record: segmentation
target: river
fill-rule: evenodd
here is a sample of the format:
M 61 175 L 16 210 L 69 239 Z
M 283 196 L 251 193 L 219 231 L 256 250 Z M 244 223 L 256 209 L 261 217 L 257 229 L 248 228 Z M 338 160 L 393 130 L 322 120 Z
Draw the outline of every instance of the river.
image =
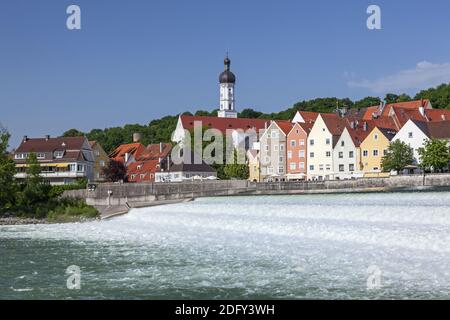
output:
M 270 298 L 293 299 L 450 299 L 450 191 L 440 192 L 426 192 L 230 197 L 204 198 L 191 202 L 131 210 L 129 214 L 105 221 L 72 224 L 0 226 L 0 299 L 207 299 L 249 299 Z M 80 290 L 68 290 L 66 269 L 73 265 L 80 267 Z

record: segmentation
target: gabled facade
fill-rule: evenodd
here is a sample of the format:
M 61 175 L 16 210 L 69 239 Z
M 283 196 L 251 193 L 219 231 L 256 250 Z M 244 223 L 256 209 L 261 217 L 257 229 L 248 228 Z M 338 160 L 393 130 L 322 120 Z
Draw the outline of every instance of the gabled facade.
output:
M 51 138 L 49 135 L 44 138 L 37 138 L 31 139 L 25 136 L 22 141 L 19 147 L 15 150 L 13 158 L 16 165 L 16 173 L 15 178 L 22 179 L 26 178 L 27 160 L 32 152 L 36 155 L 38 162 L 41 167 L 41 175 L 46 182 L 53 185 L 73 184 L 77 179 L 83 178 L 93 182 L 94 178 L 93 170 L 94 162 L 94 156 L 91 146 L 86 137 L 63 137 Z
M 424 144 L 428 137 L 424 131 L 427 129 L 422 130 L 420 127 L 422 126 L 426 126 L 426 124 L 422 122 L 417 121 L 409 120 L 398 132 L 393 139 L 394 142 L 398 140 L 404 142 L 412 148 L 414 152 L 414 165 L 417 166 L 420 164 L 420 159 L 418 151 L 419 148 L 423 147 Z
M 286 139 L 287 135 L 292 127 L 292 123 L 288 121 L 272 121 L 272 122 L 265 131 L 260 140 L 260 165 L 261 181 L 286 181 L 286 161 L 287 163 L 286 154 L 287 156 Z
M 308 136 L 307 155 L 308 170 L 307 176 L 308 180 L 331 180 L 335 179 L 334 162 L 334 157 L 333 150 L 342 133 L 346 126 L 345 121 L 336 115 L 332 114 L 320 114 L 317 118 Z
M 287 180 L 294 181 L 302 180 L 306 180 L 307 176 L 307 146 L 308 134 L 312 127 L 312 126 L 305 123 L 296 122 L 292 128 L 289 132 L 287 136 L 287 169 L 286 167 L 287 175 L 286 174 Z
M 363 176 L 360 171 L 359 160 L 359 146 L 350 133 L 350 129 L 345 128 L 335 146 L 333 150 L 333 170 L 335 173 L 335 179 L 345 180 L 348 179 L 353 179 L 358 178 Z
M 381 162 L 382 158 L 386 153 L 389 146 L 396 133 L 396 132 L 390 129 L 375 127 L 370 132 L 367 136 L 362 142 L 360 147 L 361 153 L 361 164 L 363 173 L 365 177 L 379 176 L 382 171 Z
M 399 140 L 407 144 L 413 149 L 414 155 L 414 165 L 417 168 L 410 168 L 415 173 L 419 173 L 423 171 L 418 167 L 421 161 L 418 150 L 423 147 L 427 140 L 434 138 L 450 141 L 450 121 L 426 122 L 423 121 L 409 120 L 394 137 L 393 141 Z
M 127 168 L 127 181 L 131 183 L 154 182 L 155 180 L 155 175 L 159 168 L 160 164 L 159 160 L 147 160 L 143 161 L 137 161 L 130 164 Z

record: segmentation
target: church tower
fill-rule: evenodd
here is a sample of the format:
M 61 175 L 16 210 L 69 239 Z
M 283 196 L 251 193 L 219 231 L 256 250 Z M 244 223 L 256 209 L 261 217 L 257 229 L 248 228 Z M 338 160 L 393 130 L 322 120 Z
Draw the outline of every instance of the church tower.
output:
M 218 112 L 218 117 L 223 118 L 237 118 L 237 113 L 235 109 L 235 94 L 234 90 L 236 79 L 235 75 L 230 71 L 231 62 L 227 55 L 224 61 L 225 71 L 221 73 L 219 77 L 220 87 L 220 109 Z

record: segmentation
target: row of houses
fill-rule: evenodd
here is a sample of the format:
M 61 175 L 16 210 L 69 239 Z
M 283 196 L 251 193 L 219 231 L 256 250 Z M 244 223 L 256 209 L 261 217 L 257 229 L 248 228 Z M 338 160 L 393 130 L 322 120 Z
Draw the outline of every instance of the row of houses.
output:
M 85 179 L 91 182 L 105 182 L 104 169 L 112 160 L 123 164 L 126 170 L 125 181 L 132 183 L 143 182 L 173 182 L 197 179 L 215 179 L 217 175 L 214 169 L 203 162 L 198 164 L 173 163 L 170 156 L 172 144 L 166 143 L 152 144 L 145 146 L 140 143 L 140 134 L 133 134 L 133 143 L 120 145 L 112 153 L 108 155 L 97 141 L 90 141 L 85 137 L 51 137 L 47 135 L 43 138 L 31 138 L 25 136 L 17 149 L 11 153 L 16 165 L 16 179 L 25 179 L 28 165 L 28 159 L 31 153 L 36 154 L 37 160 L 41 168 L 41 175 L 47 183 L 54 185 L 65 185 L 75 183 L 77 179 Z
M 392 141 L 400 140 L 413 147 L 415 164 L 405 169 L 412 172 L 418 172 L 420 160 L 418 150 L 427 139 L 436 138 L 450 140 L 450 110 L 434 109 L 428 99 L 409 102 L 390 104 L 383 104 L 363 109 L 339 110 L 335 113 L 322 113 L 298 111 L 291 121 L 180 115 L 172 137 L 173 143 L 179 143 L 198 125 L 204 128 L 211 128 L 223 134 L 230 134 L 234 147 L 243 147 L 247 154 L 250 177 L 252 181 L 319 180 L 350 179 L 365 177 L 376 177 L 382 175 L 381 160 Z M 104 182 L 103 169 L 112 160 L 122 163 L 126 169 L 126 181 L 132 183 L 178 181 L 202 179 L 217 179 L 217 172 L 203 161 L 196 163 L 175 163 L 171 157 L 172 143 L 164 143 L 142 145 L 140 134 L 133 134 L 133 143 L 120 145 L 109 156 L 97 141 L 88 141 L 86 137 L 56 137 L 32 138 L 24 137 L 19 147 L 12 153 L 16 166 L 18 180 L 26 176 L 27 160 L 30 153 L 35 153 L 42 170 L 42 175 L 47 182 L 53 184 L 72 184 L 76 179 L 85 178 L 92 182 Z M 194 155 L 189 151 L 192 160 Z
M 450 141 L 450 110 L 433 109 L 428 99 L 410 102 L 393 104 L 385 104 L 360 110 L 352 110 L 344 114 L 340 113 L 319 113 L 299 111 L 291 121 L 272 121 L 263 132 L 259 139 L 259 143 L 253 149 L 248 151 L 250 180 L 255 181 L 319 180 L 351 179 L 365 177 L 377 177 L 382 175 L 381 161 L 392 141 L 399 140 L 404 142 L 412 147 L 414 151 L 414 164 L 404 169 L 409 172 L 416 173 L 420 172 L 419 166 L 420 160 L 418 149 L 423 146 L 425 141 L 432 138 L 443 139 Z

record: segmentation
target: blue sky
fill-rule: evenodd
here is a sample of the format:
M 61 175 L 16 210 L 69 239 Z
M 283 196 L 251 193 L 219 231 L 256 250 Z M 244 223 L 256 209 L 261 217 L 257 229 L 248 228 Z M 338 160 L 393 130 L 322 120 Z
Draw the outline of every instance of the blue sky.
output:
M 218 106 L 218 74 L 222 71 L 224 54 L 229 51 L 233 70 L 237 76 L 237 106 L 239 110 L 249 107 L 268 112 L 281 110 L 300 100 L 329 96 L 348 97 L 356 99 L 369 95 L 383 96 L 386 91 L 414 93 L 419 89 L 450 81 L 450 18 L 450 2 L 446 0 L 415 1 L 399 0 L 394 1 L 364 0 L 327 1 L 195 0 L 124 1 L 48 0 L 37 1 L 5 0 L 0 5 L 0 122 L 13 133 L 12 146 L 16 146 L 22 136 L 57 135 L 70 128 L 85 130 L 123 125 L 127 123 L 146 123 L 161 116 L 200 109 L 212 110 Z M 80 5 L 82 13 L 82 30 L 70 31 L 66 28 L 66 8 L 71 4 Z M 371 4 L 380 5 L 382 14 L 382 30 L 369 31 L 366 26 L 367 8 Z

